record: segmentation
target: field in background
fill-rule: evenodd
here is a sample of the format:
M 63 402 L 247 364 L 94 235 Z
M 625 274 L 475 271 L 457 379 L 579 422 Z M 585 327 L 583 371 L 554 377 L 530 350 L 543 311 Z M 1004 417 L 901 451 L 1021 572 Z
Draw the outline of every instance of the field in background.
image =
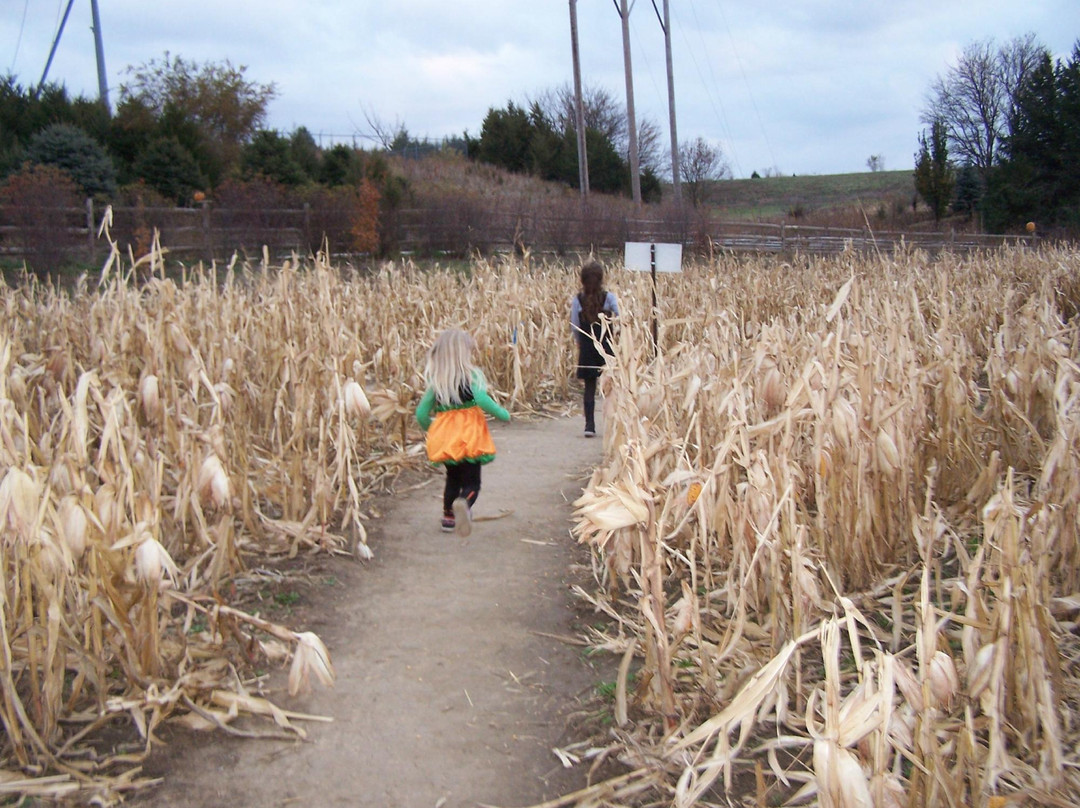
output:
M 780 176 L 721 181 L 710 185 L 709 200 L 723 218 L 783 221 L 803 219 L 806 223 L 823 224 L 827 221 L 837 226 L 864 227 L 861 215 L 852 217 L 851 212 L 864 211 L 872 226 L 888 224 L 890 229 L 901 222 L 909 225 L 928 217 L 912 215 L 912 202 L 915 194 L 912 170 L 829 175 Z
M 759 221 L 813 224 L 861 228 L 866 225 L 859 210 L 864 210 L 873 227 L 896 229 L 907 226 L 932 224 L 932 218 L 923 206 L 913 212 L 914 183 L 912 170 L 827 175 L 783 176 L 706 182 L 702 212 L 722 220 L 741 219 Z M 512 207 L 521 199 L 542 199 L 550 201 L 578 197 L 578 191 L 454 157 L 435 157 L 422 160 L 397 160 L 394 169 L 425 197 L 435 197 L 463 191 L 466 196 L 500 200 L 500 204 Z M 613 209 L 630 215 L 629 200 L 607 198 Z M 665 188 L 665 200 L 669 201 L 670 189 Z
M 816 790 L 821 806 L 991 804 L 999 795 L 1076 800 L 1077 623 L 1080 406 L 1080 260 L 1074 251 L 1011 249 L 962 257 L 905 251 L 880 259 L 849 251 L 833 257 L 719 256 L 658 279 L 658 352 L 651 343 L 650 276 L 612 268 L 608 280 L 623 309 L 604 391 L 605 460 L 578 504 L 576 534 L 596 551 L 597 586 L 579 593 L 619 627 L 587 638 L 623 660 L 612 698 L 613 734 L 580 750 L 624 761 L 628 774 L 581 797 L 580 805 L 643 799 L 679 806 L 723 804 L 723 782 L 762 806 Z M 165 278 L 160 255 L 148 262 L 141 283 L 119 259 L 69 293 L 42 286 L 0 287 L 0 521 L 4 526 L 0 717 L 6 729 L 3 769 L 55 776 L 34 786 L 43 794 L 115 795 L 138 785 L 131 758 L 101 755 L 94 738 L 119 719 L 147 734 L 163 720 L 230 722 L 236 712 L 273 714 L 280 730 L 300 734 L 299 721 L 247 693 L 266 665 L 289 665 L 294 688 L 333 680 L 332 668 L 319 639 L 238 609 L 232 584 L 264 554 L 379 552 L 366 544 L 367 502 L 387 477 L 422 461 L 422 437 L 412 422 L 426 347 L 448 325 L 472 329 L 495 395 L 520 415 L 575 396 L 567 313 L 576 267 L 527 255 L 444 268 L 390 262 L 362 274 L 324 260 L 199 268 L 178 281 Z

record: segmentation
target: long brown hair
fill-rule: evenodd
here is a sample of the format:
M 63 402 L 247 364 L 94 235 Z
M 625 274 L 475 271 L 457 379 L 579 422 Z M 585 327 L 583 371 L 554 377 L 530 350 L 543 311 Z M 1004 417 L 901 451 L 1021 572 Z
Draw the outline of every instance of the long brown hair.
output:
M 603 279 L 604 273 L 602 264 L 596 260 L 590 260 L 582 266 L 580 274 L 582 290 L 579 296 L 582 310 L 582 324 L 588 326 L 598 321 L 600 313 L 603 309 L 607 294 L 603 287 Z

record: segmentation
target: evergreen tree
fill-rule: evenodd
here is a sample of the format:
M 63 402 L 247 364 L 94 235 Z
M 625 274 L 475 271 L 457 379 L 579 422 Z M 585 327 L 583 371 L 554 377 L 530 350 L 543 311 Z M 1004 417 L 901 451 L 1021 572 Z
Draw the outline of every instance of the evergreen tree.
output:
M 136 180 L 133 167 L 141 151 L 161 136 L 157 119 L 151 110 L 143 104 L 133 99 L 126 99 L 118 104 L 110 125 L 106 143 L 116 165 L 120 184 L 125 185 L 130 184 Z
M 108 143 L 109 118 L 105 108 L 100 102 L 82 97 L 70 99 L 63 85 L 47 84 L 39 92 L 20 86 L 12 75 L 8 75 L 0 79 L 0 177 L 6 176 L 19 170 L 27 157 L 26 151 L 32 138 L 44 129 L 54 124 L 71 124 L 98 143 Z
M 238 158 L 233 152 L 235 144 L 217 140 L 214 135 L 208 133 L 198 120 L 186 111 L 183 105 L 168 100 L 158 118 L 158 128 L 160 136 L 176 138 L 195 158 L 210 184 L 215 187 L 222 182 L 229 173 L 235 169 Z M 240 147 L 235 147 L 237 155 Z
M 992 175 L 987 196 L 988 227 L 1003 229 L 1029 221 L 1072 229 L 1080 228 L 1080 42 L 1077 42 L 1069 62 L 1054 64 L 1046 54 L 1030 75 L 1018 95 L 1010 133 L 1003 146 L 1004 157 Z
M 204 187 L 206 183 L 193 156 L 174 138 L 159 138 L 142 151 L 133 166 L 133 173 L 136 179 L 141 180 L 163 196 L 179 205 L 191 204 L 194 192 Z
M 476 156 L 479 161 L 499 166 L 513 172 L 524 173 L 530 169 L 530 151 L 533 131 L 528 112 L 511 101 L 505 110 L 490 109 L 483 123 Z
M 576 136 L 573 126 L 551 116 L 540 103 L 534 103 L 528 111 L 510 102 L 505 110 L 489 109 L 479 139 L 466 138 L 469 157 L 499 166 L 513 172 L 531 174 L 545 180 L 561 182 L 575 188 L 579 184 Z M 629 165 L 609 136 L 588 126 L 586 132 L 590 188 L 596 192 L 630 194 Z M 658 201 L 661 194 L 660 183 L 654 172 L 645 167 L 642 174 L 643 200 Z
M 241 175 L 246 179 L 261 176 L 287 186 L 295 186 L 301 184 L 305 179 L 303 171 L 293 158 L 290 141 L 276 132 L 269 130 L 264 130 L 257 133 L 249 144 L 244 146 L 241 153 Z
M 936 221 L 940 221 L 947 211 L 952 198 L 955 181 L 955 173 L 948 160 L 947 139 L 947 127 L 942 120 L 933 121 L 929 142 L 925 131 L 919 135 L 920 149 L 915 156 L 915 187 L 918 194 L 930 208 Z
M 968 163 L 961 167 L 957 173 L 952 204 L 954 212 L 965 214 L 970 219 L 979 207 L 984 193 L 984 185 L 981 174 L 975 165 Z
M 314 139 L 306 127 L 300 127 L 293 132 L 290 138 L 290 154 L 292 158 L 302 171 L 306 180 L 314 180 L 318 178 L 320 167 L 320 158 L 319 149 Z
M 609 139 L 596 130 L 586 129 L 586 145 L 588 158 L 589 182 L 591 190 L 603 193 L 616 193 L 630 195 L 630 174 L 628 166 Z
M 657 203 L 661 201 L 662 197 L 662 185 L 659 178 L 651 168 L 647 167 L 642 170 L 640 181 L 640 185 L 643 203 Z
M 576 135 L 573 129 L 558 130 L 554 124 L 545 116 L 538 106 L 534 104 L 530 118 L 533 130 L 531 138 L 529 159 L 532 173 L 543 180 L 564 183 L 576 188 L 579 183 L 577 164 Z
M 116 173 L 112 161 L 102 146 L 77 127 L 70 124 L 54 124 L 38 132 L 31 140 L 27 150 L 28 159 L 35 164 L 53 165 L 66 171 L 87 195 L 108 196 L 116 192 Z
M 320 182 L 330 187 L 354 184 L 360 177 L 360 168 L 353 149 L 344 144 L 334 144 L 323 156 L 319 177 Z
M 33 132 L 29 127 L 29 111 L 31 103 L 28 93 L 18 84 L 13 76 L 7 74 L 0 83 L 0 152 L 8 152 L 24 148 Z

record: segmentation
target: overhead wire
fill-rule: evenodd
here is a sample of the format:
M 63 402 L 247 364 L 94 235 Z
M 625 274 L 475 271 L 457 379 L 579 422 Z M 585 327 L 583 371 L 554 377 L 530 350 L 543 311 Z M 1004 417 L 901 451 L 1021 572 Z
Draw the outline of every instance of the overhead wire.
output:
M 631 32 L 634 42 L 637 47 L 634 53 L 640 55 L 645 67 L 657 99 L 664 99 L 665 97 L 657 83 L 652 65 L 648 57 L 648 51 L 644 46 L 636 28 L 631 20 Z
M 718 92 L 712 90 L 718 83 L 712 71 L 711 62 L 706 58 L 712 80 L 711 85 L 704 75 L 686 34 L 685 28 L 675 14 L 671 25 L 678 28 L 685 45 L 685 50 L 693 63 L 699 79 L 706 92 L 706 96 L 719 122 L 725 140 L 729 143 L 728 152 L 737 172 L 742 175 L 742 168 L 733 145 L 734 140 Z M 708 49 L 700 32 L 702 27 L 697 16 L 696 7 L 692 5 L 695 25 L 702 43 L 702 48 L 706 54 Z
M 665 152 L 661 144 L 660 137 L 665 128 L 661 121 L 639 117 L 637 122 L 639 133 L 639 158 L 642 144 L 640 136 L 643 120 L 647 120 L 656 127 L 655 132 L 658 137 L 652 144 L 653 148 L 647 156 L 649 165 L 657 175 L 670 173 L 670 166 L 664 163 L 670 163 L 670 159 L 665 160 L 664 156 Z M 641 54 L 654 92 L 655 97 L 653 102 L 657 109 L 663 109 L 666 102 L 666 91 L 661 91 L 656 79 L 654 70 L 644 47 L 639 47 L 638 50 Z M 631 30 L 636 42 L 640 45 L 636 32 Z
M 632 62 L 636 60 L 644 63 L 644 67 L 652 85 L 657 99 L 664 98 L 656 81 L 654 72 L 651 63 L 648 58 L 648 51 L 644 46 L 637 30 L 632 13 L 636 0 L 628 6 L 628 23 L 630 30 L 633 48 L 631 56 Z M 635 86 L 635 104 L 636 112 L 640 107 L 637 89 Z M 642 117 L 636 115 L 636 123 L 640 134 Z M 663 168 L 658 165 L 649 165 L 659 173 Z M 621 17 L 617 0 L 613 0 L 620 17 Z
M 728 22 L 723 10 L 723 1 L 717 0 L 717 6 L 724 24 L 732 50 L 751 104 L 772 163 L 771 169 L 778 169 L 778 165 L 774 151 L 755 99 L 754 95 L 751 89 Z M 691 0 L 691 4 L 695 9 L 695 20 L 696 18 L 696 7 L 693 0 Z
M 24 8 L 18 36 L 14 50 L 11 63 L 8 69 L 8 73 L 14 75 L 14 70 L 21 44 L 21 40 L 25 29 L 29 0 L 24 0 Z

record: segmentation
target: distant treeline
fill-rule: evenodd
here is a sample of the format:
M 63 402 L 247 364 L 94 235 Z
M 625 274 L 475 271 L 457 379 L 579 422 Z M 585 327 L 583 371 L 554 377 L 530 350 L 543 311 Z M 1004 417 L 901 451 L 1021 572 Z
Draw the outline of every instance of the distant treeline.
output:
M 265 128 L 267 108 L 277 88 L 252 81 L 228 62 L 200 64 L 168 55 L 127 71 L 114 114 L 98 101 L 69 97 L 62 86 L 22 87 L 11 75 L 0 80 L 0 204 L 7 213 L 0 236 L 25 238 L 48 208 L 79 207 L 87 196 L 97 204 L 148 210 L 196 206 L 208 199 L 229 208 L 238 199 L 245 205 L 314 210 L 334 206 L 348 218 L 343 248 L 382 254 L 396 249 L 394 218 L 399 211 L 444 207 L 455 214 L 477 206 L 475 198 L 496 196 L 501 177 L 482 191 L 462 185 L 456 176 L 418 176 L 402 170 L 394 155 L 433 156 L 491 166 L 568 189 L 545 197 L 544 205 L 571 206 L 580 180 L 573 99 L 564 88 L 524 104 L 489 109 L 479 133 L 433 143 L 413 138 L 403 126 L 388 127 L 369 119 L 377 148 L 338 143 L 323 149 L 304 126 L 287 135 Z M 932 130 L 922 136 L 914 182 L 935 213 L 977 211 L 985 228 L 998 233 L 1032 219 L 1041 230 L 1080 231 L 1080 42 L 1069 60 L 1054 62 L 1046 51 L 1025 40 L 1026 67 L 1011 87 L 1008 118 L 995 152 L 982 164 L 973 163 L 955 133 L 965 128 L 960 109 L 948 106 L 954 86 L 942 79 L 940 101 L 926 114 Z M 590 190 L 619 207 L 630 192 L 626 118 L 622 107 L 606 92 L 587 93 L 584 106 Z M 642 198 L 646 204 L 661 202 L 659 129 L 645 120 L 637 133 Z M 696 183 L 728 176 L 720 153 L 698 142 L 682 172 L 692 205 L 711 201 Z

